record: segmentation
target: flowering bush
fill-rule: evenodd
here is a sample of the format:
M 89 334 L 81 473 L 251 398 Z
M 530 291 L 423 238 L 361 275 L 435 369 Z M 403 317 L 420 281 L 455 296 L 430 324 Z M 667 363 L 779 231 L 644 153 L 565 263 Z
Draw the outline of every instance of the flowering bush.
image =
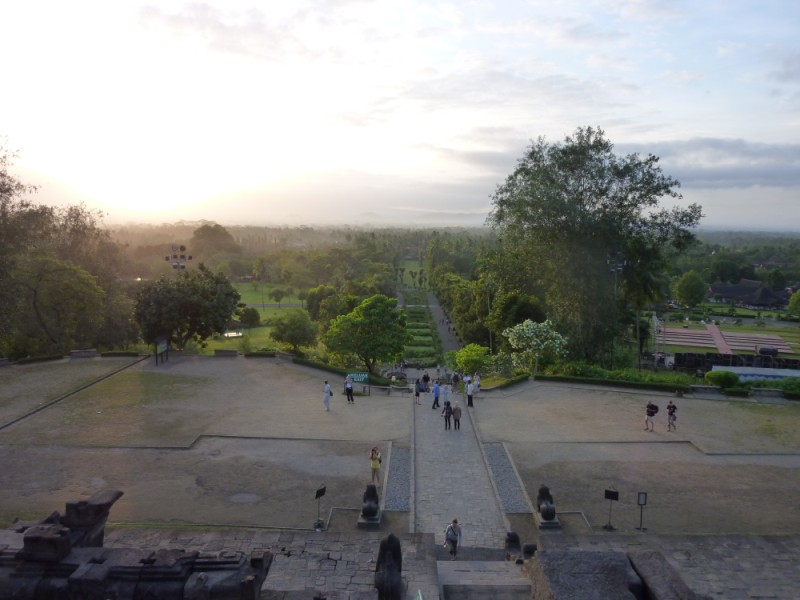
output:
M 528 319 L 512 327 L 505 329 L 502 333 L 508 340 L 510 345 L 517 351 L 511 355 L 515 366 L 528 370 L 532 379 L 535 379 L 540 359 L 547 356 L 562 357 L 566 355 L 567 339 L 555 330 L 551 321 L 547 320 L 542 323 L 537 323 Z

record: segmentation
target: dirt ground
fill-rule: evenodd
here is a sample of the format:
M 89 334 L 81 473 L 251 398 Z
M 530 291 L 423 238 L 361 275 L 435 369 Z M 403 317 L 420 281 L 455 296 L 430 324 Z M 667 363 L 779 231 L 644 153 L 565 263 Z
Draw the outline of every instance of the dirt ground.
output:
M 347 528 L 369 478 L 368 451 L 376 443 L 387 457 L 393 442 L 410 443 L 411 399 L 405 396 L 358 396 L 354 406 L 346 405 L 338 378 L 279 359 L 192 357 L 174 355 L 166 365 L 120 359 L 87 359 L 0 368 L 0 525 L 17 518 L 38 519 L 102 488 L 115 487 L 126 493 L 112 511 L 112 522 L 125 525 L 181 525 L 309 528 L 320 509 L 333 528 Z M 678 432 L 666 433 L 666 396 L 529 381 L 506 392 L 480 393 L 473 414 L 484 441 L 504 441 L 531 498 L 542 482 L 551 488 L 567 534 L 599 530 L 609 519 L 609 502 L 603 498 L 605 488 L 619 490 L 620 500 L 612 506 L 612 522 L 619 530 L 634 532 L 640 521 L 637 492 L 648 492 L 648 502 L 642 514 L 645 527 L 655 533 L 799 533 L 800 404 L 771 405 L 686 398 L 678 399 Z M 643 432 L 644 404 L 651 397 L 661 406 L 654 433 Z M 322 386 L 327 377 L 336 391 L 331 412 L 322 410 Z M 50 401 L 126 366 L 117 374 L 34 413 Z M 317 506 L 315 490 L 323 484 L 328 491 Z

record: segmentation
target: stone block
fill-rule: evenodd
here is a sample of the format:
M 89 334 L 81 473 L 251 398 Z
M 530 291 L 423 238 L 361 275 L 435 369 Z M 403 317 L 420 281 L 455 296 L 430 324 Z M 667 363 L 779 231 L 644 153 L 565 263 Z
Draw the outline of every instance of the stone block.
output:
M 619 600 L 644 600 L 644 587 L 642 581 L 633 568 L 626 554 L 621 552 L 540 550 L 530 562 L 529 567 L 532 580 L 534 584 L 534 600 L 607 600 L 611 598 Z
M 660 552 L 654 551 L 628 552 L 629 560 L 646 587 L 648 600 L 698 600 L 698 597 L 685 583 L 678 573 Z

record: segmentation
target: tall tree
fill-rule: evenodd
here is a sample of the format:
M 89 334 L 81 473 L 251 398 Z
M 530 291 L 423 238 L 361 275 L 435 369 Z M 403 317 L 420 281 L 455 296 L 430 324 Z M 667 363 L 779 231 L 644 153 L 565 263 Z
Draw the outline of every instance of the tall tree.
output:
M 215 254 L 220 252 L 237 254 L 241 253 L 241 248 L 236 242 L 232 235 L 222 226 L 218 224 L 210 224 L 206 223 L 194 231 L 192 239 L 190 243 L 190 248 L 195 255 L 205 259 L 207 259 Z
M 675 289 L 678 302 L 689 307 L 693 307 L 701 303 L 707 295 L 708 287 L 701 277 L 694 271 L 690 270 L 681 277 L 677 283 Z
M 294 308 L 286 311 L 272 320 L 272 328 L 270 334 L 275 340 L 290 345 L 296 354 L 300 354 L 300 348 L 313 345 L 316 341 L 317 327 L 306 311 L 299 308 Z
M 542 287 L 549 312 L 569 338 L 572 355 L 594 359 L 609 352 L 608 346 L 618 333 L 618 303 L 627 288 L 623 285 L 624 272 L 617 272 L 616 267 L 637 259 L 628 255 L 630 248 L 644 246 L 656 253 L 672 248 L 683 249 L 693 240 L 692 230 L 702 217 L 700 205 L 692 204 L 685 208 L 661 208 L 661 198 L 680 198 L 678 181 L 663 174 L 655 156 L 617 155 L 601 130 L 589 127 L 578 129 L 562 143 L 548 143 L 541 137 L 529 147 L 513 172 L 495 191 L 489 222 L 498 232 L 502 259 L 497 261 L 496 276 L 506 287 L 532 293 L 531 284 Z M 651 268 L 661 268 L 659 261 L 648 262 Z
M 212 273 L 201 263 L 199 269 L 183 271 L 176 277 L 163 276 L 157 281 L 143 283 L 137 294 L 134 316 L 145 342 L 151 343 L 164 334 L 181 350 L 190 339 L 204 345 L 206 339 L 217 333 L 222 333 L 239 305 L 240 295 L 224 275 Z
M 28 354 L 45 353 L 65 353 L 73 347 L 86 347 L 93 344 L 103 323 L 103 305 L 105 294 L 92 275 L 75 265 L 47 256 L 38 256 L 22 259 L 17 266 L 15 276 L 20 294 L 19 301 L 31 310 L 17 312 L 15 348 L 17 354 L 21 354 L 20 340 L 29 340 Z
M 325 345 L 332 351 L 343 356 L 352 355 L 358 358 L 370 373 L 374 372 L 379 361 L 390 361 L 396 359 L 401 353 L 405 345 L 411 339 L 406 329 L 406 320 L 404 312 L 398 308 L 396 299 L 377 294 L 362 302 L 348 314 L 338 316 L 332 321 L 324 339 Z

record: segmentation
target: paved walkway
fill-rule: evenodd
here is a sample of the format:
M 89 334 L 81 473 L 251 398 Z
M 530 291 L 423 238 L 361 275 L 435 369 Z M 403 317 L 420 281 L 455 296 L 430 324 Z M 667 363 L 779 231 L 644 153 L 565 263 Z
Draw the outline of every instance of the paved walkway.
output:
M 718 326 L 707 322 L 705 326 L 716 346 L 719 353 L 722 354 L 733 354 L 733 350 L 728 344 Z
M 502 548 L 508 528 L 497 501 L 470 415 L 471 409 L 467 409 L 464 402 L 460 402 L 462 409 L 461 430 L 445 430 L 441 409 L 431 410 L 432 394 L 423 394 L 423 404 L 415 406 L 414 417 L 415 439 L 415 508 L 414 531 L 434 534 L 437 539 L 442 539 L 446 525 L 454 518 L 458 518 L 463 530 L 463 543 L 465 547 Z
M 415 479 L 414 483 L 415 499 L 413 531 L 433 533 L 437 540 L 442 538 L 445 527 L 454 518 L 458 518 L 463 530 L 464 559 L 469 557 L 468 548 L 503 548 L 508 524 L 498 503 L 472 419 L 466 406 L 466 398 L 459 394 L 451 394 L 450 401 L 454 404 L 457 400 L 462 408 L 461 430 L 445 430 L 441 408 L 444 400 L 440 397 L 440 408 L 432 410 L 433 394 L 422 394 L 422 405 L 415 405 L 414 417 Z M 460 347 L 452 330 L 448 331 L 447 319 L 433 294 L 428 293 L 428 303 L 433 319 L 437 325 L 444 353 Z

